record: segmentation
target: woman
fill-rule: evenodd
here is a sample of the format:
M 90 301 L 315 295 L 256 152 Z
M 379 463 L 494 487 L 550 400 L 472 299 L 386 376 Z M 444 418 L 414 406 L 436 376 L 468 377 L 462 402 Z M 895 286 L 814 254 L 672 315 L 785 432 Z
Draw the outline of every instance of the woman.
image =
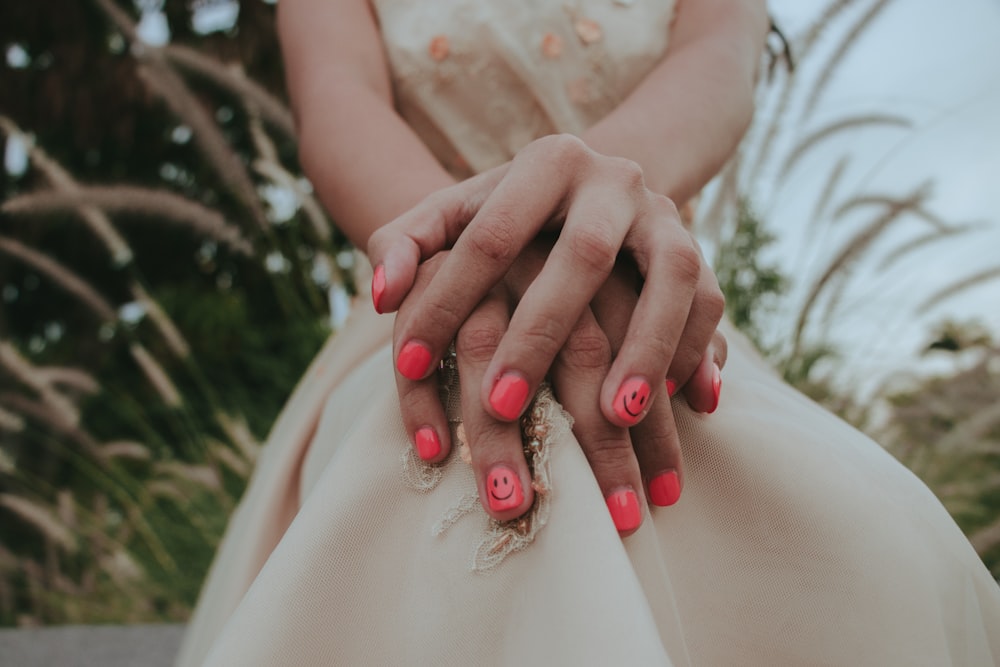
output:
M 363 309 L 319 356 L 280 419 L 213 568 L 180 659 L 181 664 L 925 664 L 994 664 L 1000 657 L 1000 591 L 933 495 L 875 444 L 784 385 L 724 323 L 730 351 L 714 332 L 720 314 L 717 287 L 672 207 L 691 198 L 730 155 L 749 120 L 754 72 L 767 26 L 763 3 L 722 0 L 644 2 L 640 0 L 519 1 L 282 0 L 280 31 L 302 139 L 302 162 L 335 219 L 372 260 L 375 308 L 400 311 L 393 321 Z M 716 411 L 722 363 L 726 364 L 726 396 Z M 686 399 L 666 400 L 672 387 L 683 387 Z M 388 389 L 395 364 L 398 396 Z

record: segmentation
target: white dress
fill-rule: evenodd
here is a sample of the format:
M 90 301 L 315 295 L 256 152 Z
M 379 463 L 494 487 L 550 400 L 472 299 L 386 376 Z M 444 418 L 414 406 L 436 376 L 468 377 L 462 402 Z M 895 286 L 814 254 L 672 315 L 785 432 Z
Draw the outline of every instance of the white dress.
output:
M 738 333 L 727 329 L 730 351 L 720 408 L 712 415 L 695 414 L 678 398 L 673 403 L 685 457 L 685 490 L 677 506 L 653 509 L 634 536 L 619 538 L 597 484 L 558 404 L 546 395 L 536 405 L 547 427 L 534 465 L 547 490 L 526 524 L 496 525 L 477 505 L 472 470 L 456 455 L 437 468 L 415 460 L 399 417 L 390 353 L 391 317 L 375 315 L 361 298 L 347 325 L 320 353 L 280 417 L 212 568 L 179 658 L 180 665 L 804 665 L 1000 665 L 1000 590 L 958 528 L 929 490 L 875 443 L 784 384 Z M 665 53 L 672 11 L 670 0 L 375 0 L 375 7 L 390 61 L 400 113 L 455 174 L 476 172 L 507 160 L 524 144 L 549 132 L 580 132 L 614 107 Z

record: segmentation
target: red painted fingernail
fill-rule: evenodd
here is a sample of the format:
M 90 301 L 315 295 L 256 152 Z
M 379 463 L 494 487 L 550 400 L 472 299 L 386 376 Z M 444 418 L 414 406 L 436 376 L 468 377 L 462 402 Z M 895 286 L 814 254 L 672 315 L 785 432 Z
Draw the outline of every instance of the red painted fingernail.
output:
M 669 470 L 658 475 L 649 481 L 649 490 L 650 498 L 654 505 L 662 507 L 670 506 L 676 503 L 680 496 L 681 490 L 678 473 L 674 470 Z
M 720 400 L 722 380 L 721 377 L 721 370 L 716 363 L 713 367 L 712 381 L 713 397 L 713 403 L 707 413 L 712 414 L 717 408 Z
M 668 397 L 672 397 L 676 391 L 677 387 L 676 382 L 668 377 L 665 382 Z
M 639 502 L 635 492 L 630 489 L 625 489 L 613 493 L 606 498 L 607 505 L 617 530 L 621 532 L 627 532 L 635 529 L 641 524 L 641 512 Z
M 397 368 L 402 375 L 411 380 L 419 380 L 426 374 L 430 366 L 432 357 L 430 349 L 425 345 L 416 341 L 411 340 L 404 345 L 400 351 L 397 358 Z
M 633 377 L 623 383 L 615 397 L 613 406 L 616 414 L 622 421 L 629 425 L 637 423 L 648 407 L 650 395 L 650 386 L 643 378 Z
M 375 311 L 380 314 L 383 314 L 380 304 L 386 285 L 385 271 L 383 265 L 379 264 L 375 269 L 372 280 L 371 289 L 373 304 Z
M 491 391 L 489 398 L 490 405 L 499 416 L 507 420 L 516 419 L 520 414 L 528 397 L 529 385 L 523 377 L 516 373 L 508 372 L 498 378 Z
M 524 496 L 521 483 L 518 474 L 512 469 L 503 465 L 496 465 L 488 472 L 486 483 L 488 504 L 493 511 L 504 511 L 517 507 L 523 502 Z
M 441 444 L 436 432 L 432 427 L 424 427 L 417 430 L 415 434 L 415 446 L 419 457 L 424 460 L 431 460 L 437 457 L 441 451 Z

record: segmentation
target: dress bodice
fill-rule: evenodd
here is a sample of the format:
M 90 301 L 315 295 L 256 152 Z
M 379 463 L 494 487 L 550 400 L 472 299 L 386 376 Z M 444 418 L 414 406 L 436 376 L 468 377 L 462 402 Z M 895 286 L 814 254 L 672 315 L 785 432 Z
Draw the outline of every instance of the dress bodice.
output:
M 557 131 L 578 134 L 616 107 L 665 53 L 675 0 L 391 0 L 373 0 L 391 70 L 398 110 L 444 165 L 457 176 L 482 171 L 510 159 L 522 146 L 537 138 Z

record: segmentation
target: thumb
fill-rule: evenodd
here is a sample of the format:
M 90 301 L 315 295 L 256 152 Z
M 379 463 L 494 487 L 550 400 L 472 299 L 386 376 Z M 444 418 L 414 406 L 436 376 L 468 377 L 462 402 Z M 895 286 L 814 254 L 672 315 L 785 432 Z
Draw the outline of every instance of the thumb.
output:
M 418 265 L 444 250 L 450 249 L 506 172 L 507 165 L 502 165 L 464 181 L 432 193 L 414 207 L 378 229 L 370 237 L 367 244 L 367 255 L 373 269 L 372 297 L 375 310 L 380 313 L 395 312 L 412 288 Z

